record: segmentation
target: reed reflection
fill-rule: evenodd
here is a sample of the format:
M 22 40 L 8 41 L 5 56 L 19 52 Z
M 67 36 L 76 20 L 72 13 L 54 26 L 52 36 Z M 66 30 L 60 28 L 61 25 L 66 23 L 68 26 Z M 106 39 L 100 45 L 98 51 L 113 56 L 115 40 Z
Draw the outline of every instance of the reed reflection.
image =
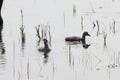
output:
M 5 50 L 3 41 L 2 40 L 2 28 L 1 27 L 2 27 L 4 26 L 0 26 L 0 53 L 3 54 L 5 54 Z
M 5 56 L 6 58 L 5 53 L 5 49 L 4 44 L 2 40 L 2 27 L 4 26 L 0 26 L 0 68 L 5 68 L 6 59 Z

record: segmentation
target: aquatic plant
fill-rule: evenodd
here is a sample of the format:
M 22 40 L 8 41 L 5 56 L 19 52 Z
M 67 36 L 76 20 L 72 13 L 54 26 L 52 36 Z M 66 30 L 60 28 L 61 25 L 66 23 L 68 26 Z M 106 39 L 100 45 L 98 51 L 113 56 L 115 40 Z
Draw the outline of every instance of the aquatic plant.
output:
M 99 29 L 100 25 L 99 27 L 99 22 L 100 21 L 96 20 L 97 28 L 98 26 L 97 33 L 97 37 L 99 34 Z
M 73 5 L 73 16 L 76 16 L 76 5 Z
M 96 25 L 93 20 L 92 25 L 93 23 L 93 30 L 96 26 Z
M 39 41 L 41 40 L 40 31 L 39 33 L 40 29 L 40 25 L 37 26 L 39 27 L 35 26 L 36 32 L 36 36 L 38 37 Z
M 115 27 L 116 23 L 117 22 L 113 21 L 113 32 L 115 35 L 116 31 L 116 27 L 115 29 L 116 25 Z
M 83 25 L 83 16 L 81 16 L 81 27 L 82 31 L 84 26 Z
M 21 23 L 22 21 L 21 25 L 20 30 L 22 43 L 23 45 L 25 42 L 25 34 L 23 21 L 23 10 L 21 8 Z
M 104 47 L 107 47 L 106 41 L 107 35 L 107 33 L 103 32 L 104 42 Z

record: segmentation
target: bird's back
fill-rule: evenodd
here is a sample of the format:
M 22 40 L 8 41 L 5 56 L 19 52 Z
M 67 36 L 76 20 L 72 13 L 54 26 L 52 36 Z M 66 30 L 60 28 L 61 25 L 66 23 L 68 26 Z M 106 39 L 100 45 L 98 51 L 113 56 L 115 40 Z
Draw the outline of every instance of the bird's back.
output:
M 80 41 L 82 39 L 80 37 L 72 36 L 71 37 L 67 37 L 66 36 L 65 41 Z

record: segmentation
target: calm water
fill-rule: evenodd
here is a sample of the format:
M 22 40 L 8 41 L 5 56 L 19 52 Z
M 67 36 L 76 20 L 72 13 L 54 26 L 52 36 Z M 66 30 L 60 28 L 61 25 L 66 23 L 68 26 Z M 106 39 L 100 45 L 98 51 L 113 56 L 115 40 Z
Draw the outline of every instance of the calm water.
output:
M 120 21 L 119 6 L 120 0 L 102 0 L 98 1 L 94 0 L 93 1 L 83 0 L 30 0 L 5 0 L 3 6 L 2 10 L 2 14 L 4 21 L 3 29 L 1 33 L 0 44 L 0 80 L 119 80 L 120 78 L 119 73 L 120 75 L 120 44 L 119 46 L 120 38 Z M 49 44 L 51 50 L 49 53 L 45 53 L 38 51 L 38 47 L 43 46 L 43 42 L 38 43 L 38 38 L 36 35 L 37 33 L 35 27 L 36 25 L 38 28 L 38 25 L 48 26 L 43 30 L 47 30 L 47 38 L 50 43 Z M 68 45 L 64 40 L 66 36 L 82 36 L 83 31 L 88 31 L 91 36 L 86 38 L 86 43 L 90 44 L 89 48 L 84 48 L 82 44 Z M 20 28 L 23 24 L 25 35 L 25 41 L 23 44 L 21 38 L 21 33 Z M 21 15 L 21 10 L 23 11 Z M 50 35 L 48 34 L 50 30 Z M 23 17 L 20 16 L 23 15 Z M 74 8 L 74 13 L 73 11 Z

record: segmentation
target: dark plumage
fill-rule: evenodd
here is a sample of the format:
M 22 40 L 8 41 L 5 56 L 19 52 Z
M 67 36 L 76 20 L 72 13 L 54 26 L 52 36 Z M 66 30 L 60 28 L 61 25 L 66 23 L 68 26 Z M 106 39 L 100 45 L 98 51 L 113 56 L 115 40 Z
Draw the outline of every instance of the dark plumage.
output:
M 3 0 L 0 0 L 0 25 L 3 25 L 3 20 L 1 16 L 1 7 L 2 9 Z
M 65 40 L 67 42 L 83 42 L 81 43 L 86 44 L 85 38 L 86 36 L 90 36 L 88 32 L 84 32 L 82 36 L 82 38 L 76 36 L 66 37 Z

